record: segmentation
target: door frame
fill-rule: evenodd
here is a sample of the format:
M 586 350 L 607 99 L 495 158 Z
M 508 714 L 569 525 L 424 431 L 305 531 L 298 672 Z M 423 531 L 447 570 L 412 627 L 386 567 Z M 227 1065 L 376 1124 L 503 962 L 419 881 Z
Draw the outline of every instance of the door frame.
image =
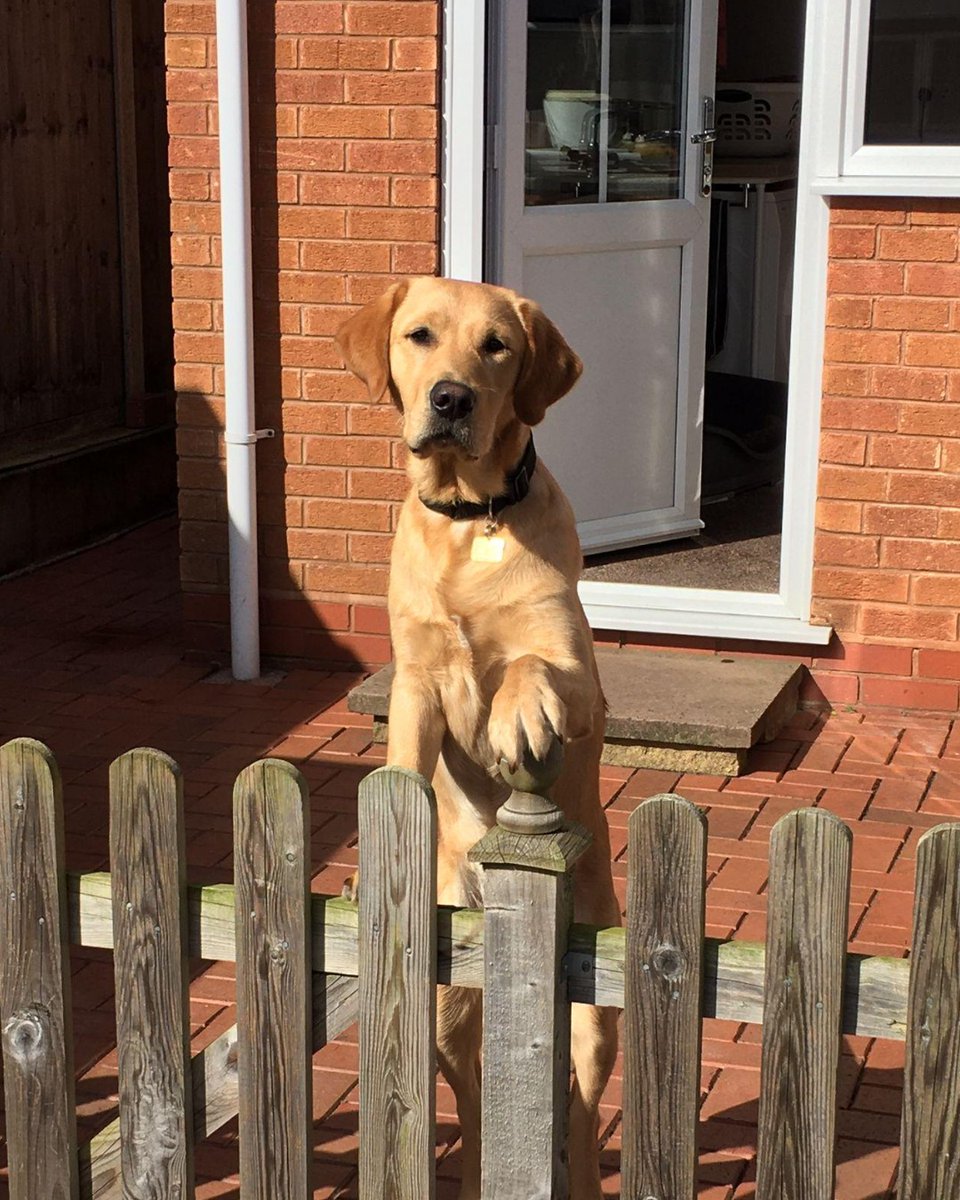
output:
M 803 111 L 798 169 L 796 235 L 779 591 L 773 594 L 582 580 L 578 589 L 589 623 L 593 629 L 825 645 L 833 634 L 830 626 L 810 624 L 828 261 L 829 199 L 813 189 L 830 156 L 843 120 L 842 81 L 834 71 L 833 54 L 825 52 L 838 31 L 827 0 L 807 0 L 802 96 Z M 443 275 L 480 282 L 484 276 L 484 216 L 486 171 L 495 167 L 501 137 L 487 125 L 486 103 L 489 26 L 486 18 L 487 0 L 443 0 L 443 103 L 441 248 Z

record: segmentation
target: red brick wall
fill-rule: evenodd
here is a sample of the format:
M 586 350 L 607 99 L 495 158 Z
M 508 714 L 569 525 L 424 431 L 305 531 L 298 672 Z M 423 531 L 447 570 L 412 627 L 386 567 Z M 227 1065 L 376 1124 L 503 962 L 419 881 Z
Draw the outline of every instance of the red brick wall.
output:
M 822 689 L 834 701 L 940 710 L 958 709 L 960 566 L 960 201 L 844 200 L 834 202 L 832 217 L 813 612 L 833 625 L 847 650 Z
M 436 271 L 438 238 L 437 2 L 334 2 L 323 0 L 250 0 L 251 128 L 253 155 L 255 306 L 258 425 L 277 429 L 277 439 L 258 446 L 263 639 L 266 653 L 369 662 L 387 661 L 389 650 L 382 610 L 388 551 L 397 502 L 406 488 L 394 438 L 398 423 L 392 405 L 371 405 L 357 382 L 344 374 L 331 337 L 347 315 L 398 276 Z M 216 649 L 225 642 L 227 566 L 222 434 L 223 396 L 216 118 L 215 25 L 213 0 L 167 0 L 166 13 L 172 214 L 181 499 L 182 576 L 194 643 Z
M 276 427 L 278 438 L 259 446 L 263 642 L 266 653 L 371 664 L 389 658 L 383 598 L 396 507 L 405 489 L 392 406 L 368 404 L 362 388 L 343 372 L 331 336 L 352 308 L 377 295 L 394 276 L 437 269 L 437 32 L 439 5 L 433 0 L 330 2 L 323 0 L 250 0 L 258 424 Z M 817 680 L 810 697 L 831 702 L 951 710 L 958 707 L 960 574 L 960 202 L 841 201 L 833 209 L 816 557 L 814 616 L 835 626 L 839 638 L 826 654 L 793 647 L 765 649 L 804 658 Z M 217 188 L 215 40 L 213 0 L 167 0 L 166 11 L 177 376 L 180 415 L 182 575 L 194 643 L 218 649 L 226 642 L 226 535 L 222 450 L 223 390 Z M 701 642 L 703 649 L 761 651 L 761 647 Z

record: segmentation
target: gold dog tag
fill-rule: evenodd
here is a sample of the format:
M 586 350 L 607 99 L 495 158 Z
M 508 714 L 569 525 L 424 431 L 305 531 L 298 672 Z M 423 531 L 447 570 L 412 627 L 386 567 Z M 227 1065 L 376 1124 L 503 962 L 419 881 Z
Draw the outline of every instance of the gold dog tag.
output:
M 471 555 L 471 560 L 476 562 L 495 563 L 502 562 L 505 550 L 505 540 L 501 537 L 486 535 L 475 537 L 472 542 Z

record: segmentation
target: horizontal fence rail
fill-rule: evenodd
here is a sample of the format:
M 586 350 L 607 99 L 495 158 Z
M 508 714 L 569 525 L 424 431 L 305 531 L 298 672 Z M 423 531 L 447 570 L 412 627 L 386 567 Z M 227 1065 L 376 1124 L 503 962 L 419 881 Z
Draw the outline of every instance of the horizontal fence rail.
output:
M 960 823 L 932 828 L 919 841 L 911 960 L 845 954 L 851 833 L 843 823 L 819 808 L 788 814 L 773 828 L 766 946 L 703 937 L 705 820 L 679 796 L 658 796 L 641 804 L 630 819 L 627 924 L 621 929 L 570 924 L 566 883 L 582 842 L 580 832 L 487 835 L 474 856 L 505 891 L 491 913 L 435 905 L 436 806 L 429 784 L 413 773 L 381 768 L 361 787 L 361 904 L 309 894 L 309 802 L 301 775 L 286 762 L 265 759 L 241 773 L 235 793 L 236 885 L 187 885 L 180 772 L 160 751 L 133 750 L 110 768 L 112 873 L 64 871 L 60 780 L 52 754 L 38 742 L 21 738 L 0 748 L 0 996 L 11 1200 L 189 1196 L 193 1191 L 192 1146 L 240 1114 L 242 1200 L 307 1197 L 310 1191 L 311 1055 L 361 1017 L 362 1200 L 405 1200 L 434 1194 L 435 983 L 484 989 L 484 1009 L 500 1013 L 515 1048 L 500 1067 L 509 1087 L 484 1089 L 484 1165 L 488 1200 L 521 1178 L 565 1196 L 565 1086 L 570 1002 L 625 1008 L 624 1195 L 688 1195 L 695 1173 L 701 1019 L 714 1017 L 764 1024 L 757 1197 L 832 1197 L 839 1033 L 907 1040 L 900 1189 L 903 1200 L 960 1194 Z M 117 1001 L 119 1117 L 77 1148 L 67 943 L 114 950 Z M 237 961 L 239 1023 L 191 1058 L 186 983 L 188 957 Z M 538 1009 L 517 1002 L 517 972 L 502 969 L 507 956 L 523 970 L 524 988 L 545 989 Z M 525 1050 L 523 1015 L 538 1023 L 533 1045 L 550 1039 L 552 1058 Z M 529 871 L 552 873 L 557 883 L 528 881 Z M 527 1147 L 513 1135 L 527 1121 Z M 541 924 L 524 925 L 524 905 Z
M 909 968 L 908 960 L 848 953 L 844 970 L 843 1034 L 905 1040 Z M 704 937 L 703 1016 L 762 1024 L 764 1008 L 765 947 L 760 943 Z M 564 963 L 569 1001 L 623 1008 L 626 930 L 617 926 L 599 929 L 574 923 L 570 929 Z M 475 988 L 483 987 L 483 910 L 437 906 L 437 982 Z M 338 897 L 311 895 L 314 973 L 358 976 L 358 905 Z M 233 884 L 188 885 L 188 946 L 191 957 L 228 961 L 236 961 Z M 68 939 L 77 945 L 113 949 L 110 875 L 100 872 L 67 872 Z

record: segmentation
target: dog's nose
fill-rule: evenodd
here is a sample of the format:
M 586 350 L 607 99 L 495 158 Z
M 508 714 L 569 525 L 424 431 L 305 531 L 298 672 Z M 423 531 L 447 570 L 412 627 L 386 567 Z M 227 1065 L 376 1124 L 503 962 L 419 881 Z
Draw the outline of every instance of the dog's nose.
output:
M 463 384 L 447 380 L 442 380 L 434 385 L 429 394 L 430 405 L 434 412 L 443 417 L 452 420 L 461 419 L 470 413 L 475 405 L 476 395 L 473 389 Z

